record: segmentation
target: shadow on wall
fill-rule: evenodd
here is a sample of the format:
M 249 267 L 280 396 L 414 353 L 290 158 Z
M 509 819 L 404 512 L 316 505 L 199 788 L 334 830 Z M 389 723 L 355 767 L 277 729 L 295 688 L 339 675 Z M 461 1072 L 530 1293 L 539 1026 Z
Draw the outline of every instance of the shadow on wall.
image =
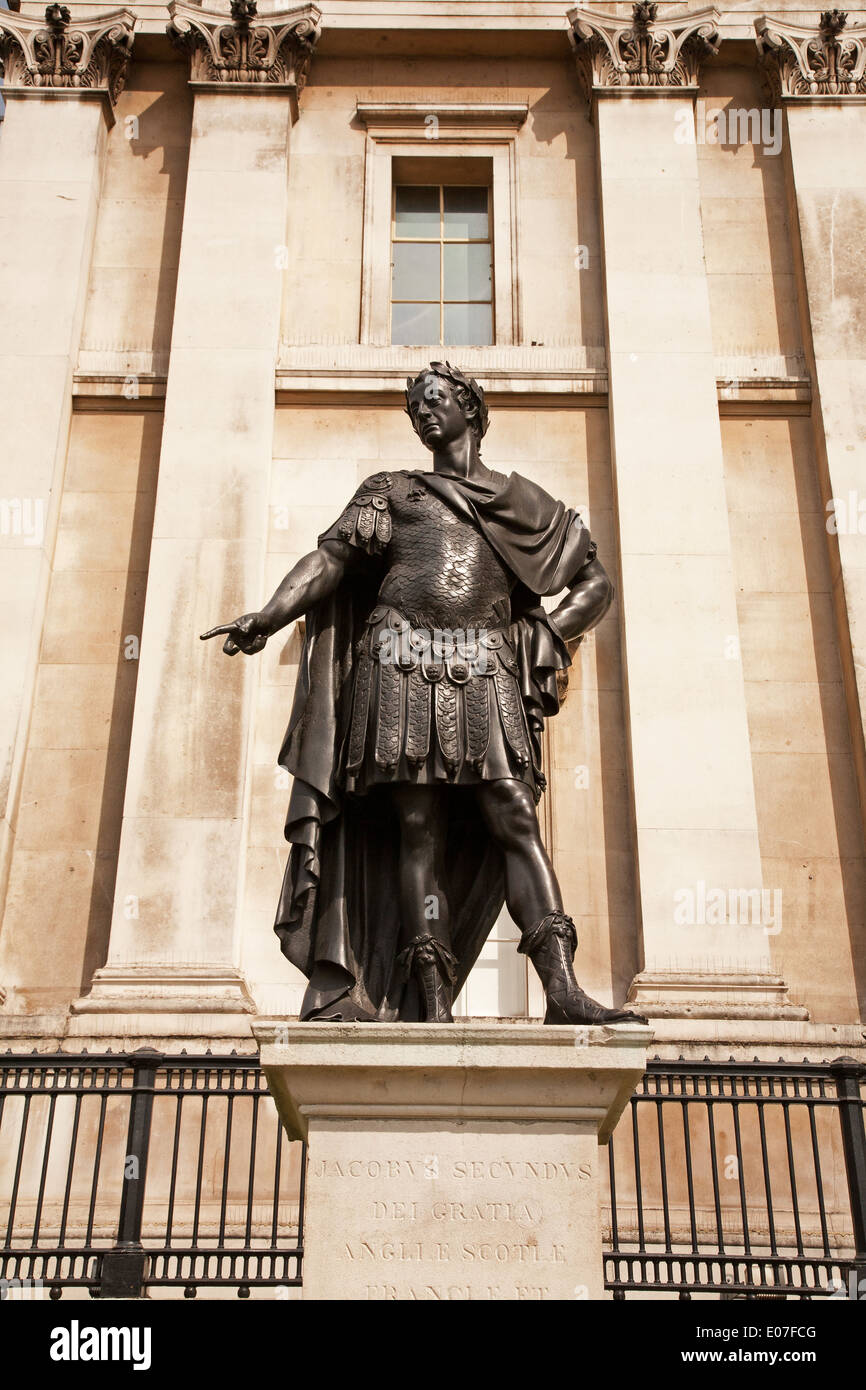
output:
M 99 796 L 100 813 L 95 848 L 95 862 L 82 963 L 81 994 L 89 992 L 93 975 L 106 961 L 108 953 L 139 662 L 131 656 L 128 635 L 142 632 L 150 540 L 152 536 L 162 424 L 162 412 L 149 412 L 144 415 L 137 471 L 137 485 L 130 534 L 130 556 L 140 556 L 139 566 L 132 562 L 127 572 L 120 629 L 123 639 L 119 642 L 102 789 Z

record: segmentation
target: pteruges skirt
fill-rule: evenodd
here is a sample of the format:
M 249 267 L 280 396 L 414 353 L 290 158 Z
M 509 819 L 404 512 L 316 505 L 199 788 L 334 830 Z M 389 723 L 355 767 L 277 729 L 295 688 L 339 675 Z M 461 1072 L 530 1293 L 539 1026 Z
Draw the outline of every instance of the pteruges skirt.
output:
M 392 783 L 464 785 L 510 777 L 525 782 L 537 796 L 528 726 L 518 683 L 518 661 L 509 628 L 448 630 L 414 628 L 396 609 L 379 605 L 371 613 L 357 651 L 351 721 L 342 752 L 346 790 L 362 794 L 368 786 Z

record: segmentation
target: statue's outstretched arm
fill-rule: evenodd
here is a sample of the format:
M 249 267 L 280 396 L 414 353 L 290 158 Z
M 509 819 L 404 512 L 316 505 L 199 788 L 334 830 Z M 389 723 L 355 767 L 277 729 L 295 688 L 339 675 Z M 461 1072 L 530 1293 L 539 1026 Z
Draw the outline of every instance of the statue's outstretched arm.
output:
M 579 572 L 564 599 L 549 616 L 557 630 L 566 641 L 578 637 L 596 625 L 609 609 L 614 597 L 614 588 L 599 559 L 591 559 Z
M 335 590 L 356 557 L 351 546 L 339 540 L 325 540 L 319 548 L 303 557 L 282 580 L 272 597 L 259 612 L 247 613 L 227 624 L 216 627 L 201 635 L 202 641 L 218 635 L 226 635 L 223 650 L 229 656 L 241 651 L 250 656 L 263 649 L 269 637 L 303 614 Z

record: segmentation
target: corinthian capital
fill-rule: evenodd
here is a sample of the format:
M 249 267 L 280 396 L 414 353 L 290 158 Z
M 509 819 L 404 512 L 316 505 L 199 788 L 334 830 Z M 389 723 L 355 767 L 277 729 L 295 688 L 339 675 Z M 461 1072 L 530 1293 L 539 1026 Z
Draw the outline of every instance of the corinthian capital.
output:
M 700 64 L 703 59 L 718 52 L 717 10 L 710 8 L 659 21 L 656 3 L 634 3 L 631 21 L 581 8 L 569 11 L 570 33 L 582 86 L 590 102 L 600 92 L 620 92 L 625 95 L 681 93 L 685 90 L 697 90 Z
M 43 21 L 3 11 L 0 21 L 0 73 L 4 78 L 4 96 L 102 93 L 106 95 L 112 109 L 123 87 L 132 46 L 135 16 L 127 10 L 118 10 L 92 18 L 71 21 L 69 9 L 65 5 L 51 4 L 46 9 Z
M 817 27 L 796 25 L 764 16 L 756 20 L 757 42 L 766 78 L 776 100 L 815 100 L 866 96 L 866 25 L 847 29 L 847 14 L 839 10 L 830 10 L 822 13 Z
M 258 18 L 256 0 L 231 0 L 230 16 L 175 1 L 167 6 L 172 19 L 166 30 L 172 42 L 190 57 L 190 83 L 197 88 L 221 87 L 227 84 L 246 90 L 286 90 L 296 99 L 305 84 L 313 51 L 320 34 L 320 12 L 313 4 Z

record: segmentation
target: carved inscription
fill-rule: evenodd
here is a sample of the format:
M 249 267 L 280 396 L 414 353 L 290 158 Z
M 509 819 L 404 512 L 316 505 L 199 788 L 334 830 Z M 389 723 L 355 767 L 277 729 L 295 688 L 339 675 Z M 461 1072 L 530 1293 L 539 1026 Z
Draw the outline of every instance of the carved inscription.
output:
M 488 1160 L 440 1159 L 439 1154 L 428 1154 L 417 1158 L 385 1159 L 353 1159 L 346 1161 L 321 1157 L 314 1165 L 314 1174 L 319 1177 L 386 1179 L 415 1178 L 472 1179 L 476 1180 L 509 1178 L 520 1181 L 587 1180 L 592 1176 L 589 1163 L 496 1159 Z
M 554 1156 L 526 1157 L 507 1153 L 468 1158 L 461 1152 L 429 1151 L 402 1152 L 392 1157 L 360 1152 L 311 1156 L 310 1173 L 314 1186 L 328 1192 L 327 1204 L 336 1233 L 336 1212 L 346 1213 L 330 1252 L 342 1280 L 362 1298 L 380 1300 L 448 1301 L 559 1298 L 575 1281 L 573 1212 L 582 1204 L 581 1188 L 592 1189 L 592 1163 Z
M 563 1263 L 565 1259 L 564 1245 L 553 1243 L 543 1246 L 532 1240 L 517 1242 L 510 1240 L 440 1244 L 431 1242 L 381 1239 L 363 1239 L 345 1244 L 345 1257 L 352 1261 L 396 1261 L 401 1263 L 414 1261 L 455 1262 L 471 1263 L 475 1261 L 498 1264 L 519 1263 L 535 1264 L 552 1263 Z

